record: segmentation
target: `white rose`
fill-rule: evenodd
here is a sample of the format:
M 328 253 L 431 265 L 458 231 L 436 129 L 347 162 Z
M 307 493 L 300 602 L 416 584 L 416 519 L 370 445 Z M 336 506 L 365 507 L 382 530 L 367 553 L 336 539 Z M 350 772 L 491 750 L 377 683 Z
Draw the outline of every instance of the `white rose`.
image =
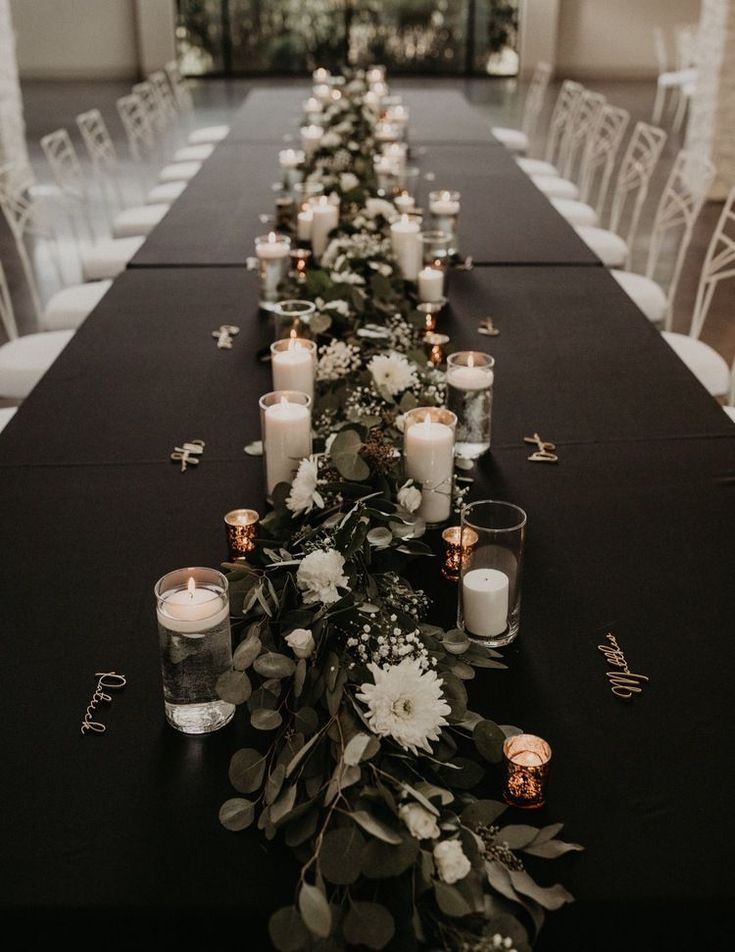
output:
M 399 815 L 407 827 L 412 836 L 420 840 L 437 838 L 441 834 L 434 815 L 421 805 L 414 803 L 402 805 L 399 809 Z
M 315 646 L 315 642 L 311 630 L 299 628 L 292 631 L 285 639 L 287 643 L 297 658 L 308 658 L 314 650 Z
M 464 853 L 460 842 L 456 839 L 442 841 L 436 845 L 433 852 L 434 859 L 440 879 L 447 884 L 453 884 L 465 878 L 471 869 L 471 863 Z
M 402 486 L 398 492 L 397 496 L 398 504 L 410 513 L 414 513 L 419 507 L 422 501 L 422 493 L 409 481 Z

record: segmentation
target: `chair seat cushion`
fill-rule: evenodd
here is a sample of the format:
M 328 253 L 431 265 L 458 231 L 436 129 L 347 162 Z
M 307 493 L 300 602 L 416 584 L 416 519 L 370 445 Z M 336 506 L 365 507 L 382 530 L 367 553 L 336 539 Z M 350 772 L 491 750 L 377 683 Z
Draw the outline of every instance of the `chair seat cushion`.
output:
M 727 393 L 730 383 L 730 373 L 726 362 L 722 356 L 710 346 L 696 338 L 681 334 L 669 332 L 664 332 L 662 336 L 688 368 L 713 397 L 721 397 Z
M 628 248 L 626 242 L 615 233 L 605 229 L 587 226 L 576 226 L 575 230 L 582 239 L 599 258 L 606 267 L 613 268 L 624 268 L 628 255 Z
M 199 171 L 201 167 L 201 162 L 195 161 L 172 163 L 164 167 L 159 173 L 158 177 L 160 182 L 187 181 L 195 176 Z
M 150 204 L 128 208 L 116 215 L 113 222 L 112 230 L 114 238 L 119 238 L 148 235 L 169 210 L 169 204 L 164 203 Z
M 146 198 L 146 204 L 159 204 L 161 203 L 170 205 L 174 203 L 187 187 L 188 182 L 184 180 L 173 181 L 158 185 L 151 189 Z
M 73 337 L 74 331 L 67 330 L 45 333 L 36 333 L 17 338 L 0 347 L 0 396 L 24 400 Z
M 112 285 L 112 280 L 102 280 L 71 286 L 63 289 L 52 296 L 45 308 L 41 321 L 43 328 L 49 331 L 76 328 L 81 324 L 96 306 Z
M 519 167 L 528 175 L 543 175 L 558 176 L 558 170 L 550 163 L 542 160 L 519 157 L 515 160 Z
M 592 207 L 583 202 L 564 198 L 558 198 L 552 197 L 550 200 L 555 209 L 572 225 L 582 225 L 596 227 L 599 223 L 598 215 Z
M 673 88 L 679 86 L 684 86 L 685 84 L 695 82 L 697 77 L 697 72 L 696 68 L 682 69 L 684 70 L 669 71 L 659 74 L 657 81 L 657 85 L 667 88 Z
M 622 288 L 651 322 L 659 324 L 665 320 L 668 308 L 666 295 L 661 287 L 654 281 L 646 276 L 627 271 L 612 269 L 611 274 Z
M 215 145 L 208 143 L 203 143 L 186 146 L 179 149 L 174 153 L 174 162 L 204 161 L 211 155 L 214 150 Z
M 0 433 L 6 427 L 17 411 L 17 407 L 9 407 L 5 408 L 0 408 Z
M 80 254 L 82 263 L 82 269 L 85 280 L 90 281 L 100 280 L 115 277 L 125 269 L 128 262 L 137 252 L 145 241 L 144 237 L 129 237 L 125 238 L 100 240 L 91 245 L 82 247 Z
M 529 145 L 528 138 L 525 133 L 516 129 L 501 127 L 492 127 L 491 131 L 493 136 L 503 145 L 512 152 L 519 153 L 525 153 Z
M 188 141 L 192 145 L 204 143 L 217 143 L 223 140 L 229 133 L 231 127 L 223 124 L 196 129 L 189 134 Z
M 568 180 L 557 176 L 541 175 L 532 175 L 531 178 L 534 184 L 549 198 L 563 198 L 575 200 L 579 197 L 579 191 L 577 186 L 572 182 Z

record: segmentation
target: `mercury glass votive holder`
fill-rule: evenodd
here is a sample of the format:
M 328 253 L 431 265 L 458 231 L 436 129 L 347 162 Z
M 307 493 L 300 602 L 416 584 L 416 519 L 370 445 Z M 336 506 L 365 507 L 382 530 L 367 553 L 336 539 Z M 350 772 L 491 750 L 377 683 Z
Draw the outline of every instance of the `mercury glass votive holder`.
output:
M 420 485 L 423 499 L 417 513 L 428 525 L 435 526 L 443 523 L 450 517 L 452 506 L 454 463 L 454 443 L 457 417 L 450 411 L 442 407 L 418 407 L 404 414 L 404 466 L 406 475 Z
M 448 250 L 449 255 L 457 254 L 459 250 L 458 231 L 458 223 L 460 208 L 460 192 L 453 190 L 437 190 L 429 192 L 429 210 L 433 229 L 444 232 L 450 238 Z
M 537 736 L 528 734 L 519 734 L 506 739 L 503 746 L 504 763 L 506 780 L 503 795 L 505 802 L 520 809 L 535 809 L 543 806 L 545 802 L 545 791 L 552 752 L 549 744 L 543 739 Z
M 462 530 L 472 530 L 479 539 L 472 550 L 462 553 L 458 599 L 457 627 L 464 631 L 474 643 L 494 648 L 513 642 L 519 630 L 521 581 L 527 517 L 525 511 L 510 503 L 492 500 L 484 500 L 471 503 L 463 508 L 461 515 Z
M 450 355 L 447 361 L 447 406 L 456 414 L 458 419 L 456 449 L 456 456 L 472 460 L 477 459 L 490 449 L 494 374 L 494 358 L 486 353 L 474 351 L 462 351 Z
M 446 298 L 439 302 L 422 302 L 418 304 L 416 309 L 424 316 L 424 334 L 435 332 L 437 325 L 438 316 L 446 303 Z
M 291 250 L 289 254 L 290 260 L 290 276 L 301 284 L 305 283 L 310 260 L 312 256 L 311 250 L 307 248 L 296 248 Z
M 466 558 L 471 553 L 478 541 L 478 536 L 474 531 L 466 527 L 463 533 L 461 526 L 452 526 L 442 531 L 442 538 L 444 545 L 444 558 L 441 572 L 444 578 L 453 582 L 458 582 L 460 575 L 460 568 L 463 552 Z
M 236 509 L 227 513 L 224 518 L 229 552 L 229 561 L 245 561 L 248 555 L 255 550 L 255 539 L 259 515 L 254 509 Z
M 311 338 L 310 320 L 316 311 L 316 306 L 312 302 L 294 299 L 287 299 L 276 302 L 271 308 L 274 318 L 275 341 L 287 338 Z
M 449 344 L 450 340 L 449 335 L 433 332 L 428 332 L 423 337 L 422 342 L 427 356 L 427 360 L 436 367 L 441 366 L 445 360 L 445 347 Z
M 168 723 L 177 730 L 189 734 L 204 734 L 217 730 L 229 722 L 234 715 L 235 705 L 220 699 L 217 690 L 218 679 L 232 668 L 232 651 L 227 578 L 217 570 L 201 567 L 178 569 L 162 577 L 155 585 L 156 602 L 165 714 Z

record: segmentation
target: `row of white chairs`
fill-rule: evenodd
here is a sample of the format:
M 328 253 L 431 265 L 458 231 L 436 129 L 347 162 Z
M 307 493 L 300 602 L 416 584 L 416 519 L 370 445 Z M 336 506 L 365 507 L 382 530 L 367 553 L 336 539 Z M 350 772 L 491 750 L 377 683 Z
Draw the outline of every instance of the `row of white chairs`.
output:
M 675 29 L 675 68 L 671 69 L 667 49 L 666 39 L 662 28 L 658 26 L 653 28 L 653 40 L 658 69 L 657 86 L 652 115 L 652 122 L 657 125 L 662 121 L 668 102 L 675 107 L 673 126 L 674 131 L 678 132 L 683 124 L 689 102 L 696 91 L 698 78 L 697 62 L 699 58 L 698 27 L 692 24 L 680 24 Z
M 636 123 L 616 174 L 607 230 L 599 227 L 615 162 L 630 118 L 627 111 L 608 105 L 603 97 L 571 81 L 563 82 L 549 123 L 544 160 L 516 156 L 516 161 L 609 269 L 618 283 L 653 323 L 660 326 L 668 343 L 714 397 L 735 400 L 735 366 L 731 372 L 721 354 L 700 339 L 715 287 L 723 277 L 731 277 L 735 250 L 733 242 L 733 194 L 726 204 L 714 233 L 702 270 L 689 334 L 672 333 L 673 303 L 694 226 L 714 180 L 715 169 L 710 160 L 682 151 L 676 157 L 656 207 L 645 269 L 641 274 L 630 269 L 633 245 L 651 180 L 666 141 L 665 131 L 643 122 Z M 526 98 L 523 132 L 535 129 L 549 78 L 548 65 L 540 64 Z M 509 130 L 493 128 L 493 133 L 517 154 L 529 141 L 509 135 Z M 662 284 L 658 278 L 663 263 L 668 263 L 668 280 Z
M 230 130 L 224 125 L 188 130 L 187 142 L 159 172 L 157 184 L 147 192 L 145 204 L 126 207 L 120 180 L 120 161 L 100 110 L 94 109 L 78 115 L 76 121 L 94 173 L 111 233 L 110 237 L 96 237 L 93 224 L 93 196 L 84 170 L 67 129 L 58 129 L 40 140 L 55 183 L 55 194 L 63 200 L 85 283 L 64 287 L 43 304 L 26 243 L 30 239 L 42 239 L 61 279 L 53 234 L 36 199 L 38 189 L 31 168 L 10 164 L 0 166 L 0 207 L 10 227 L 41 332 L 19 337 L 5 274 L 0 271 L 0 318 L 10 342 L 0 347 L 0 396 L 22 401 L 68 343 L 75 330 L 94 309 L 144 241 L 201 166 L 202 162 Z M 117 106 L 133 160 L 141 171 L 161 154 L 174 130 L 188 127 L 194 109 L 191 93 L 174 62 L 168 64 L 119 100 Z M 0 413 L 0 430 L 13 414 Z

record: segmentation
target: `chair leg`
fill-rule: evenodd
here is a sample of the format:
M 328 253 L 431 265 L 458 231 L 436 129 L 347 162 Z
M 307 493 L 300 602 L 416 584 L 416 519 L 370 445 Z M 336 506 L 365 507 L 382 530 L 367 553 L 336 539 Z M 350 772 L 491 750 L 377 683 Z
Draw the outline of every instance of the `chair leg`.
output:
M 666 96 L 666 91 L 665 87 L 661 85 L 657 85 L 656 95 L 652 113 L 652 122 L 655 126 L 660 124 L 663 113 Z
M 687 111 L 688 101 L 688 97 L 682 93 L 680 95 L 676 113 L 673 122 L 672 128 L 674 132 L 679 133 L 681 129 Z
M 21 240 L 16 242 L 18 252 L 26 279 L 37 321 L 41 321 L 42 310 L 31 263 L 25 246 Z

